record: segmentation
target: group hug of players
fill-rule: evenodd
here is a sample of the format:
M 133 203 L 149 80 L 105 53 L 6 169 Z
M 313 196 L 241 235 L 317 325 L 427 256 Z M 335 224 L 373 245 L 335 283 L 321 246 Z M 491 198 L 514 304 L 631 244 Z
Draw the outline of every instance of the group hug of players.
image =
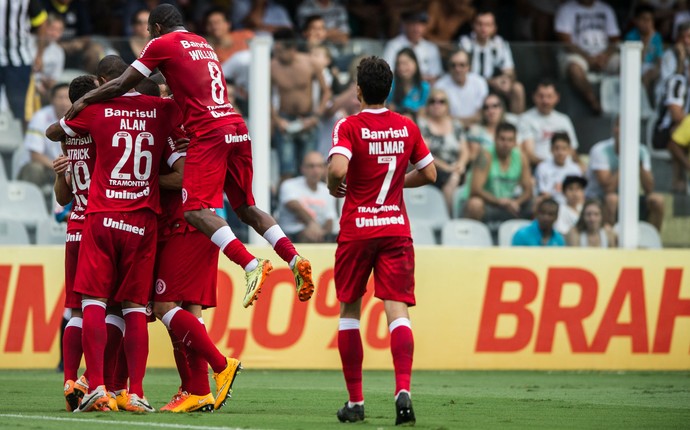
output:
M 246 270 L 247 288 L 243 303 L 246 308 L 253 303 L 272 267 L 270 261 L 253 257 L 238 239 L 217 234 L 232 232 L 211 209 L 201 209 L 220 226 L 208 237 L 204 223 L 195 228 L 185 217 L 185 209 L 203 187 L 212 168 L 203 162 L 214 146 L 203 147 L 196 169 L 190 169 L 189 153 L 209 134 L 224 143 L 219 150 L 231 149 L 233 160 L 225 169 L 226 177 L 220 180 L 235 207 L 254 205 L 251 193 L 251 142 L 229 147 L 215 131 L 207 131 L 182 153 L 175 144 L 188 145 L 189 126 L 182 132 L 183 115 L 174 99 L 160 96 L 160 87 L 150 79 L 141 79 L 134 90 L 104 102 L 92 104 L 48 127 L 47 137 L 62 142 L 64 155 L 54 161 L 56 198 L 61 205 L 73 201 L 73 209 L 69 218 L 65 260 L 66 276 L 65 307 L 73 310 L 63 337 L 64 391 L 68 410 L 76 412 L 119 410 L 150 413 L 155 410 L 144 397 L 143 381 L 148 353 L 147 323 L 151 312 L 168 327 L 181 380 L 180 390 L 162 410 L 177 412 L 216 410 L 224 406 L 241 365 L 237 359 L 221 354 L 207 335 L 200 310 L 215 306 L 219 249 Z M 314 291 L 310 263 L 299 255 L 272 218 L 268 220 L 257 217 L 249 223 L 268 240 L 294 271 L 299 300 L 307 301 Z M 73 104 L 90 91 L 123 75 L 130 67 L 118 56 L 107 56 L 100 62 L 96 76 L 79 76 L 70 84 L 69 93 Z M 237 114 L 228 117 L 232 134 L 247 134 L 243 120 Z M 195 209 L 219 207 L 223 202 L 215 195 L 195 202 Z M 208 378 L 208 365 L 214 370 L 215 396 L 211 391 Z M 85 375 L 77 376 L 83 350 L 87 368 Z

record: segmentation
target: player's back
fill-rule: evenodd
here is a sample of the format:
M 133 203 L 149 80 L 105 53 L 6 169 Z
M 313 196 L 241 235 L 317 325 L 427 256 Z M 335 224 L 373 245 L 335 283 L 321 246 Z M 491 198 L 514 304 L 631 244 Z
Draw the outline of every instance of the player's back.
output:
M 162 156 L 174 124 L 180 121 L 179 109 L 172 100 L 132 93 L 101 103 L 91 105 L 86 108 L 75 118 L 65 124 L 78 133 L 90 131 L 95 142 L 97 155 L 96 166 L 91 183 L 87 213 L 111 211 L 131 211 L 147 208 L 156 212 L 160 211 L 158 176 Z
M 228 99 L 225 80 L 220 63 L 214 50 L 203 37 L 187 31 L 174 31 L 152 40 L 142 52 L 140 58 L 132 65 L 137 69 L 142 63 L 150 71 L 157 66 L 165 77 L 177 103 L 184 114 L 184 122 L 187 130 L 200 135 L 216 128 L 223 118 L 235 120 L 239 117 Z
M 340 152 L 339 147 L 352 151 L 346 178 L 347 190 L 341 223 L 339 241 L 344 241 L 389 236 L 410 236 L 410 229 L 403 199 L 404 178 L 410 161 L 418 162 L 429 153 L 416 125 L 409 119 L 386 109 L 366 110 L 342 120 L 335 126 L 331 154 Z

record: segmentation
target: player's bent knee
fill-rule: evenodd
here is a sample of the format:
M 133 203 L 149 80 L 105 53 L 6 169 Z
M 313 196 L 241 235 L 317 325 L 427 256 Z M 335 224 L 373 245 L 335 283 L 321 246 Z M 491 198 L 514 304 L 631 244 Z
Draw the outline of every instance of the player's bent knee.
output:
M 156 318 L 160 320 L 169 311 L 175 308 L 178 305 L 174 302 L 154 302 L 153 308 L 153 312 Z

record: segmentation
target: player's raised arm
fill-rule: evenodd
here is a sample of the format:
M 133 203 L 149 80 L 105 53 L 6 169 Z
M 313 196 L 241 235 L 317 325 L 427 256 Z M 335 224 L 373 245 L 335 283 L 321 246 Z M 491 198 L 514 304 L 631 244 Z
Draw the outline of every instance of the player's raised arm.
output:
M 136 86 L 145 76 L 135 68 L 130 66 L 125 71 L 121 76 L 106 83 L 91 91 L 75 102 L 65 116 L 66 119 L 73 119 L 77 113 L 84 109 L 87 105 L 101 101 L 105 101 L 124 94 Z

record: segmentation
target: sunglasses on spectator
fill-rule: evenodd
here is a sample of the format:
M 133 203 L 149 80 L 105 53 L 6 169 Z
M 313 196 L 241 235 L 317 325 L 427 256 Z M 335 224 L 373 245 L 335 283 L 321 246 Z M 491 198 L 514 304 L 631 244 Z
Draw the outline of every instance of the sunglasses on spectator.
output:
M 468 66 L 468 63 L 466 62 L 452 62 L 450 63 L 451 67 L 461 67 L 463 68 Z
M 482 106 L 482 109 L 485 110 L 491 109 L 494 108 L 499 108 L 502 106 L 498 103 L 493 103 L 495 104 L 490 104 Z
M 314 168 L 323 167 L 326 165 L 323 163 L 306 163 L 302 165 L 306 168 Z
M 447 100 L 443 99 L 429 99 L 428 103 L 431 104 L 446 104 L 447 102 Z

